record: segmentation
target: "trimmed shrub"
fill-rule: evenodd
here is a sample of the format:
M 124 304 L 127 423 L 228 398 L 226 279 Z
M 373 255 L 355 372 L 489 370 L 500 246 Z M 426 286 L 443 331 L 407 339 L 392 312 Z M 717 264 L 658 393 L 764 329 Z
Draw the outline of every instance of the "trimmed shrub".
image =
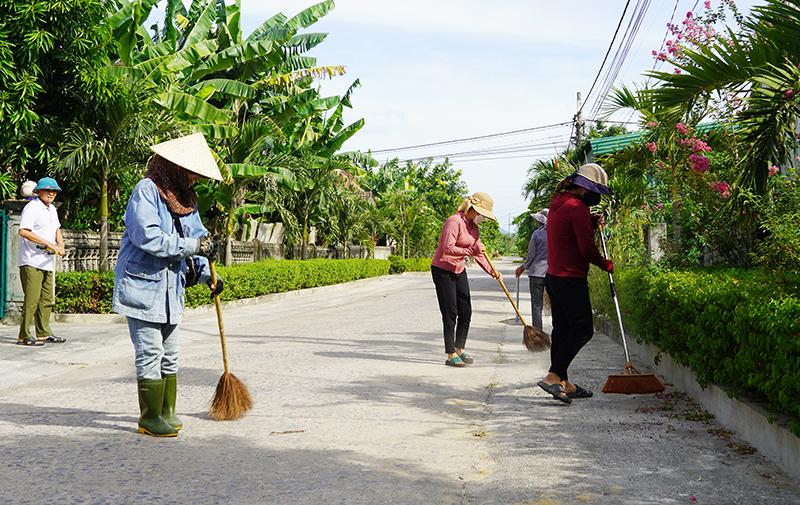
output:
M 389 274 L 389 262 L 385 260 L 363 259 L 313 259 L 311 260 L 269 260 L 218 268 L 218 272 L 225 282 L 225 288 L 220 298 L 224 301 L 241 299 L 294 290 L 342 283 L 365 278 Z M 185 301 L 186 307 L 194 307 L 210 303 L 208 288 L 204 285 L 198 285 L 187 289 Z
M 218 268 L 219 274 L 225 282 L 225 289 L 221 295 L 221 300 L 234 300 L 293 290 L 341 283 L 388 274 L 390 263 L 386 260 L 362 259 L 314 259 L 310 260 L 270 260 Z M 56 311 L 60 313 L 110 313 L 114 279 L 113 272 L 96 272 L 65 272 L 57 274 Z M 186 289 L 185 304 L 187 308 L 211 303 L 208 286 L 198 285 Z
M 403 273 L 406 269 L 406 262 L 401 256 L 397 255 L 390 255 L 388 258 L 390 265 L 389 274 L 399 274 Z
M 430 271 L 432 259 L 428 257 L 418 258 L 411 258 L 403 259 L 402 256 L 397 255 L 393 255 L 388 258 L 390 265 L 389 274 L 400 274 L 407 271 L 410 272 L 421 272 Z
M 668 271 L 640 268 L 615 271 L 615 280 L 626 329 L 638 337 L 657 346 L 682 364 L 692 369 L 703 386 L 709 383 L 733 386 L 766 399 L 773 407 L 792 416 L 791 430 L 800 437 L 800 275 L 796 272 L 776 272 L 757 269 L 701 269 Z M 594 311 L 615 321 L 616 316 L 605 273 L 595 271 L 589 278 Z
M 422 258 L 409 258 L 405 260 L 406 271 L 413 272 L 421 272 L 430 271 L 432 259 L 428 257 L 424 257 Z
M 113 272 L 102 273 L 94 271 L 86 271 L 84 272 L 70 272 L 58 273 L 56 279 L 56 292 L 55 311 L 59 313 L 90 313 L 94 314 L 105 313 L 110 313 L 114 280 Z

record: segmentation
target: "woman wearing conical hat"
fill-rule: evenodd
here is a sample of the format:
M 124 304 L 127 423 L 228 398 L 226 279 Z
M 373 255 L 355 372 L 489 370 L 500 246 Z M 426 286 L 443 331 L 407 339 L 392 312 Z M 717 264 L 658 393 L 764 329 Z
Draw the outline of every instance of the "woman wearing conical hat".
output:
M 499 278 L 500 274 L 492 269 L 484 257 L 484 248 L 479 239 L 478 224 L 484 219 L 496 219 L 493 213 L 493 199 L 487 193 L 477 192 L 462 202 L 456 213 L 445 221 L 432 262 L 431 272 L 436 289 L 438 303 L 442 317 L 446 357 L 445 366 L 463 367 L 474 362 L 473 358 L 466 353 L 465 349 L 472 312 L 468 279 L 464 264 L 465 256 L 473 256 L 483 270 L 493 277 Z
M 112 310 L 127 317 L 130 335 L 134 347 L 139 402 L 141 414 L 138 423 L 140 433 L 164 437 L 176 436 L 183 423 L 175 414 L 179 349 L 179 327 L 184 307 L 184 291 L 189 285 L 202 282 L 214 287 L 214 293 L 220 293 L 223 288 L 222 279 L 212 284 L 208 260 L 216 255 L 216 246 L 200 220 L 193 184 L 202 177 L 222 181 L 216 161 L 202 134 L 196 133 L 152 146 L 153 155 L 148 163 L 147 174 L 135 187 L 129 199 L 124 218 L 125 228 L 116 265 Z

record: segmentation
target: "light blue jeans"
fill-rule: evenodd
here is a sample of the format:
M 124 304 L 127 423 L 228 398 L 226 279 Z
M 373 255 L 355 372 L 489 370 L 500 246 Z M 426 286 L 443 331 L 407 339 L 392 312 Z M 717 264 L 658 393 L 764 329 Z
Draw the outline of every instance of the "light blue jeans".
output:
M 128 317 L 127 320 L 131 339 L 135 349 L 135 362 L 137 379 L 160 379 L 165 375 L 178 373 L 178 359 L 180 348 L 179 328 L 177 324 L 155 323 Z

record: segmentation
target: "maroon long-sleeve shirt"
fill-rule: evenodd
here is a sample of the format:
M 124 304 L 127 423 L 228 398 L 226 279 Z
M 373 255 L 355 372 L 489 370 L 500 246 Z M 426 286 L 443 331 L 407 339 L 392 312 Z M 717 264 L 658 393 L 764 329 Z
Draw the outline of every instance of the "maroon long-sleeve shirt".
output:
M 578 197 L 570 193 L 556 193 L 552 199 L 548 215 L 547 233 L 548 247 L 548 266 L 547 273 L 554 276 L 580 278 L 587 278 L 590 263 L 594 264 L 608 272 L 613 266 L 612 262 L 603 258 L 598 249 L 595 240 L 594 228 L 589 209 Z

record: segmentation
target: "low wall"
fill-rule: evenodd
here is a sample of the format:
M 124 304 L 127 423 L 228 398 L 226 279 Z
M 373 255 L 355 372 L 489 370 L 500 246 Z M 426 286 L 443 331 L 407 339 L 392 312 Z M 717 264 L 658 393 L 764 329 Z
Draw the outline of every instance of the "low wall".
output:
M 58 271 L 83 271 L 99 269 L 99 233 L 91 231 L 62 230 L 67 251 L 63 258 L 58 258 Z M 286 259 L 286 248 L 283 244 L 267 243 L 258 240 L 244 241 L 231 240 L 230 245 L 233 265 L 256 261 L 267 258 L 278 259 Z M 367 247 L 357 246 L 341 247 L 311 245 L 306 246 L 305 259 L 320 258 L 336 259 L 353 258 L 366 258 L 385 259 L 394 252 L 392 247 L 375 246 L 372 255 Z M 117 259 L 122 233 L 111 233 L 109 237 L 109 266 L 113 269 Z M 300 246 L 293 249 L 291 257 L 297 259 L 304 257 Z M 225 243 L 219 245 L 221 251 L 225 251 Z

